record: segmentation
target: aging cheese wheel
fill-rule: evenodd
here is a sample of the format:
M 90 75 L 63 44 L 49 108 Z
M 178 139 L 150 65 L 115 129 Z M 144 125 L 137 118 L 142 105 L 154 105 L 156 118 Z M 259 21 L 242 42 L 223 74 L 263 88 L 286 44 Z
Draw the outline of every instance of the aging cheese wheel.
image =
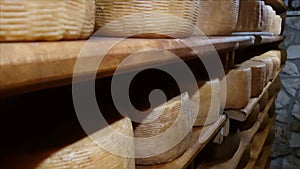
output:
M 271 80 L 273 80 L 278 72 L 279 68 L 280 70 L 281 61 L 280 56 L 279 58 L 278 53 L 274 52 L 270 51 L 272 52 L 263 53 L 265 54 L 261 55 L 261 57 L 271 58 L 273 63 L 273 67 Z
M 206 0 L 202 2 L 200 2 L 199 14 L 198 15 L 197 26 L 203 34 L 208 36 L 211 35 L 231 35 L 232 33 L 235 29 L 237 23 L 239 8 L 239 1 L 237 0 Z M 193 35 L 198 35 L 196 30 Z
M 266 91 L 261 98 L 259 102 L 260 106 L 260 110 L 261 112 L 264 111 L 265 108 L 269 101 L 269 93 L 270 92 Z
M 98 145 L 92 140 L 88 137 L 85 138 L 75 143 L 63 148 L 56 152 L 52 154 L 46 159 L 37 166 L 37 168 L 55 168 L 59 169 L 68 168 L 76 168 L 80 165 L 80 168 L 100 168 L 107 169 L 116 168 L 114 169 L 123 168 L 135 168 L 134 158 L 123 157 L 115 154 L 104 149 Z M 101 129 L 101 130 L 93 134 L 93 138 L 97 138 L 96 142 L 101 143 L 107 143 L 100 146 L 104 147 L 109 146 L 114 146 L 118 147 L 118 151 L 123 153 L 127 152 L 130 157 L 134 152 L 134 145 L 133 140 L 130 142 L 124 142 L 124 140 L 117 140 L 115 136 L 119 134 L 126 136 L 133 137 L 133 132 L 132 125 L 130 119 L 124 118 L 110 125 L 116 133 L 109 131 L 108 129 L 109 127 Z
M 239 130 L 233 130 L 235 131 L 230 131 L 229 135 L 225 137 L 224 136 L 224 140 L 222 144 L 216 144 L 210 141 L 200 153 L 199 157 L 203 158 L 205 161 L 224 160 L 229 159 L 234 155 L 238 148 L 240 143 L 240 134 Z
M 64 40 L 84 39 L 88 38 L 94 31 L 95 19 L 95 1 L 77 0 L 47 0 L 43 1 L 37 0 L 25 0 L 17 1 L 1 0 L 0 13 L 1 11 L 0 20 L 0 41 L 25 41 L 48 40 L 59 40 L 66 39 Z
M 280 15 L 276 15 L 273 20 L 273 22 L 272 26 L 270 30 L 270 32 L 273 32 L 275 36 L 276 35 L 280 35 L 281 34 L 282 24 L 282 17 L 281 19 Z
M 264 22 L 262 23 L 264 24 L 263 27 L 263 31 L 268 32 L 270 32 L 273 25 L 273 22 L 276 14 L 272 7 L 268 5 L 265 5 L 263 11 L 263 18 Z
M 241 122 L 242 121 L 233 120 L 231 121 L 231 125 L 235 125 L 242 131 L 250 129 L 254 125 L 257 120 L 260 110 L 260 106 L 258 103 L 254 108 L 250 115 L 248 116 L 246 120 Z
M 273 62 L 272 58 L 268 57 L 257 56 L 253 58 L 250 60 L 262 62 L 266 65 L 266 81 L 265 86 L 271 79 L 272 81 L 273 71 Z
M 237 32 L 254 32 L 261 31 L 262 29 L 261 21 L 262 17 L 262 10 L 264 3 L 263 1 L 240 1 L 240 7 L 239 12 L 238 21 L 236 29 Z
M 216 121 L 221 117 L 221 108 L 225 105 L 221 105 L 222 103 L 221 104 L 222 97 L 220 97 L 222 93 L 221 94 L 220 81 L 216 79 L 210 81 L 204 82 L 206 81 L 200 81 L 198 82 L 199 90 L 198 89 L 200 99 L 197 99 L 201 102 L 197 103 L 195 98 L 193 98 L 198 96 L 196 94 L 191 97 L 191 99 L 194 103 L 199 105 L 199 110 L 194 126 L 202 126 L 211 124 Z
M 230 109 L 239 109 L 245 107 L 248 103 L 250 99 L 251 95 L 251 75 L 252 77 L 251 71 L 251 67 L 246 65 L 239 65 L 229 71 L 226 75 L 227 92 L 226 99 L 225 108 Z
M 98 33 L 105 36 L 109 36 L 126 37 L 130 36 L 151 38 L 174 37 L 187 37 L 191 35 L 195 26 L 199 9 L 199 1 L 197 0 L 158 0 L 154 1 L 144 0 L 96 0 L 96 30 L 101 29 Z
M 279 75 L 274 81 L 272 85 L 270 87 L 268 91 L 269 91 L 269 98 L 271 99 L 273 96 L 277 95 L 280 90 L 281 87 L 281 83 Z
M 134 136 L 137 138 L 152 138 L 140 143 L 135 142 L 135 153 L 136 157 L 146 157 L 144 158 L 136 158 L 136 164 L 141 165 L 147 165 L 163 163 L 168 162 L 175 159 L 184 153 L 189 147 L 191 142 L 192 136 L 192 130 L 193 122 L 190 110 L 190 106 L 188 103 L 189 97 L 187 93 L 184 93 L 170 100 L 164 105 L 164 104 L 152 110 L 149 114 L 145 119 L 145 123 L 134 123 Z M 165 137 L 155 137 L 162 134 L 166 134 Z M 146 154 L 151 154 L 148 158 Z M 175 145 L 171 148 L 170 145 Z
M 251 97 L 258 97 L 260 95 L 264 88 L 266 79 L 266 65 L 264 63 L 255 61 L 249 61 L 242 63 L 245 64 L 251 67 L 252 80 L 251 89 Z

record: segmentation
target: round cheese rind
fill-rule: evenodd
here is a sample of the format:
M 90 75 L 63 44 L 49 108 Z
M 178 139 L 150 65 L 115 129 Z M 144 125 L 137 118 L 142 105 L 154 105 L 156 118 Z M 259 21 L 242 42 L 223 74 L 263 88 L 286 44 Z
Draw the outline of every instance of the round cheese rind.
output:
M 133 141 L 130 143 L 119 140 L 114 139 L 116 134 L 121 134 L 129 137 L 133 137 L 133 131 L 131 122 L 128 118 L 124 118 L 110 125 L 114 129 L 115 133 L 108 130 L 108 127 L 102 129 L 92 134 L 93 138 L 97 138 L 96 142 L 107 142 L 107 145 L 97 145 L 90 137 L 86 137 L 70 145 L 60 149 L 52 154 L 41 162 L 39 164 L 36 168 L 40 169 L 47 168 L 55 168 L 59 169 L 66 168 L 78 168 L 79 165 L 82 169 L 93 168 L 99 168 L 108 169 L 115 168 L 113 169 L 123 168 L 127 168 L 134 169 L 135 167 L 134 158 L 129 158 L 134 152 L 134 145 Z M 101 146 L 118 146 L 120 152 L 128 152 L 128 157 L 124 157 L 120 156 L 108 151 L 104 150 Z
M 264 88 L 266 79 L 266 65 L 264 63 L 255 61 L 245 61 L 247 62 L 242 63 L 251 67 L 252 78 L 251 91 L 251 97 L 258 97 L 260 95 Z
M 199 90 L 198 90 L 200 98 L 201 99 L 197 99 L 201 102 L 197 103 L 195 98 L 193 97 L 196 97 L 196 94 L 191 97 L 191 101 L 196 104 L 199 104 L 199 110 L 194 126 L 202 126 L 211 124 L 218 120 L 221 116 L 221 107 L 222 109 L 221 101 L 222 97 L 220 97 L 221 95 L 220 82 L 218 79 L 214 79 L 210 81 L 199 81 L 198 84 Z
M 197 21 L 196 25 L 200 30 L 202 34 L 207 36 L 211 35 L 231 35 L 235 28 L 237 23 L 239 8 L 239 1 L 237 0 L 221 0 L 223 1 L 215 0 L 207 0 L 204 2 L 200 3 L 199 12 Z M 194 35 L 202 35 L 195 31 L 194 31 Z
M 135 142 L 135 152 L 136 158 L 135 162 L 139 165 L 148 165 L 164 163 L 171 161 L 175 159 L 185 152 L 189 147 L 191 142 L 192 136 L 193 117 L 190 111 L 189 97 L 187 93 L 184 93 L 170 100 L 165 104 L 159 106 L 151 111 L 145 119 L 146 123 L 134 123 L 134 134 L 135 138 L 151 138 L 139 143 Z M 167 137 L 155 137 L 164 134 L 165 134 L 167 132 Z M 149 156 L 145 155 L 152 151 L 154 155 Z M 165 110 L 160 114 L 156 113 L 161 111 L 159 110 Z M 149 119 L 154 119 L 149 122 L 148 123 Z M 172 131 L 167 131 L 172 128 Z
M 251 75 L 252 77 L 251 71 L 251 67 L 246 65 L 237 65 L 237 66 L 229 71 L 224 79 L 226 79 L 227 91 L 225 107 L 225 109 L 239 109 L 245 107 L 248 103 L 250 99 L 251 95 Z
M 26 1 L 13 1 L 1 0 L 0 13 L 1 11 L 0 20 L 0 41 L 31 41 L 44 40 L 48 41 L 59 40 L 65 40 L 86 39 L 93 34 L 95 22 L 95 1 L 77 0 L 51 0 L 40 1 L 36 0 Z
M 272 58 L 268 57 L 265 57 L 257 56 L 253 58 L 250 60 L 262 62 L 266 65 L 266 79 L 265 86 L 271 79 L 272 81 L 273 71 L 273 62 Z

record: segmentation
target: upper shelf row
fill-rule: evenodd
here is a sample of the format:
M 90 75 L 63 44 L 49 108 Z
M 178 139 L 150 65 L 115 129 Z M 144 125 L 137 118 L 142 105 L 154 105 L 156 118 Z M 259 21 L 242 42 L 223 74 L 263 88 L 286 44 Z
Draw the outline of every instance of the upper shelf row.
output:
M 75 65 L 79 57 L 86 61 L 90 62 L 81 63 L 77 73 L 82 74 L 88 74 L 94 71 L 97 71 L 97 78 L 111 76 L 121 63 L 122 63 L 121 71 L 139 70 L 143 66 L 156 66 L 165 65 L 176 61 L 174 54 L 184 61 L 192 59 L 196 57 L 195 50 L 199 57 L 203 57 L 207 54 L 215 51 L 219 53 L 233 51 L 237 49 L 262 44 L 281 41 L 285 38 L 281 36 L 260 36 L 258 44 L 257 36 L 214 36 L 209 38 L 193 37 L 182 39 L 129 39 L 107 38 L 97 38 L 87 41 L 70 41 L 48 42 L 31 42 L 1 43 L 0 46 L 0 92 L 2 97 L 34 91 L 63 85 L 70 84 L 72 80 Z M 101 63 L 97 70 L 92 69 L 91 63 L 98 62 L 100 57 L 104 57 Z M 136 54 L 142 51 L 142 54 Z M 126 62 L 122 62 L 126 58 Z

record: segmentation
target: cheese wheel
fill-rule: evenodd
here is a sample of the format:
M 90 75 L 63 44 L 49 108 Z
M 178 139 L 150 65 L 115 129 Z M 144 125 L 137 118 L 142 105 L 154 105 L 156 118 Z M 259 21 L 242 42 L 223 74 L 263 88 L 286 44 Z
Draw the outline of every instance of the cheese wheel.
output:
M 239 8 L 239 1 L 237 0 L 207 0 L 204 2 L 200 2 L 199 14 L 198 15 L 197 26 L 203 34 L 198 34 L 201 33 L 196 31 L 195 30 L 194 35 L 207 35 L 205 36 L 214 35 L 231 35 L 235 28 L 237 23 Z
M 221 95 L 220 82 L 218 79 L 215 79 L 210 81 L 204 82 L 206 81 L 200 81 L 198 82 L 199 90 L 198 90 L 200 98 L 197 100 L 201 101 L 198 103 L 196 102 L 197 98 L 196 100 L 197 95 L 195 93 L 191 98 L 191 102 L 192 100 L 194 104 L 198 104 L 199 106 L 199 110 L 194 126 L 202 126 L 211 124 L 217 121 L 221 116 L 221 107 L 222 107 L 221 103 L 222 97 L 220 97 Z
M 202 151 L 201 151 L 199 156 L 202 157 L 205 161 L 224 160 L 229 159 L 234 155 L 238 148 L 240 143 L 240 134 L 239 130 L 234 130 L 236 131 L 230 131 L 229 135 L 226 137 L 224 137 L 224 140 L 222 144 L 216 144 L 212 142 L 209 142 Z
M 126 37 L 130 36 L 150 38 L 154 38 L 177 37 L 187 37 L 192 34 L 196 21 L 199 10 L 199 1 L 197 0 L 158 0 L 153 1 L 145 0 L 96 0 L 96 29 L 102 29 L 96 33 L 106 36 Z
M 81 139 L 75 143 L 63 148 L 56 152 L 52 154 L 39 164 L 36 168 L 76 168 L 80 165 L 80 168 L 100 168 L 107 169 L 116 168 L 114 169 L 123 168 L 135 168 L 134 160 L 133 158 L 123 157 L 103 149 L 92 140 L 88 137 Z M 100 145 L 103 146 L 118 146 L 120 152 L 127 152 L 128 156 L 132 156 L 134 152 L 134 147 L 133 140 L 130 142 L 124 142 L 124 140 L 116 140 L 116 135 L 121 134 L 125 136 L 133 137 L 133 131 L 131 122 L 128 118 L 124 118 L 110 125 L 114 129 L 115 133 L 108 129 L 108 127 L 104 128 L 97 132 L 92 135 L 93 138 L 97 138 L 96 142 L 106 143 L 106 145 Z
M 281 83 L 279 75 L 274 81 L 272 85 L 270 86 L 268 90 L 269 92 L 269 96 L 270 100 L 273 96 L 277 95 L 280 90 L 281 86 Z
M 280 35 L 281 34 L 282 24 L 282 17 L 281 19 L 280 15 L 276 15 L 273 20 L 272 26 L 270 30 L 270 32 L 273 32 L 275 36 L 276 35 Z
M 257 56 L 255 57 L 250 60 L 262 62 L 266 65 L 266 79 L 265 86 L 271 79 L 272 81 L 273 71 L 273 62 L 272 58 L 268 57 L 265 57 Z
M 272 7 L 268 5 L 265 5 L 263 11 L 263 18 L 264 22 L 262 23 L 264 23 L 263 27 L 263 31 L 268 32 L 270 31 L 273 24 L 273 21 L 276 14 Z
M 261 131 L 265 129 L 269 122 L 269 116 L 267 115 L 265 115 L 263 120 L 261 124 L 259 129 L 257 130 L 260 131 Z
M 272 62 L 273 62 L 273 66 L 271 78 L 270 80 L 272 80 L 276 77 L 276 73 L 277 74 L 279 69 L 280 69 L 281 62 L 279 56 L 278 58 L 277 54 L 270 52 L 268 52 L 262 55 L 261 56 L 261 57 L 270 58 L 271 58 Z
M 266 65 L 264 63 L 255 61 L 247 61 L 242 64 L 245 64 L 251 67 L 252 80 L 251 85 L 251 97 L 258 97 L 260 95 L 264 88 L 266 79 Z
M 241 122 L 242 121 L 233 120 L 231 121 L 231 125 L 235 125 L 236 126 L 242 131 L 250 129 L 254 125 L 257 120 L 260 110 L 260 106 L 261 105 L 257 104 L 256 105 L 250 114 L 247 118 L 246 120 Z
M 43 1 L 35 0 L 10 1 L 6 0 L 0 0 L 1 4 L 0 9 L 1 14 L 0 17 L 0 41 L 30 41 L 45 40 L 49 41 L 56 40 L 65 40 L 86 39 L 93 33 L 95 22 L 95 1 L 77 0 L 47 0 Z
M 260 31 L 262 30 L 261 23 L 262 14 L 262 10 L 264 3 L 263 1 L 240 1 L 240 7 L 239 12 L 238 21 L 236 29 L 237 32 L 255 32 Z
M 226 109 L 239 109 L 245 107 L 248 103 L 250 99 L 251 95 L 251 67 L 246 65 L 237 65 L 237 66 L 229 71 L 224 79 L 226 79 L 227 89 L 226 101 L 225 106 Z
M 266 91 L 261 98 L 259 102 L 260 106 L 260 110 L 261 112 L 264 111 L 265 108 L 269 101 L 269 93 L 270 92 Z
M 185 152 L 189 147 L 191 142 L 192 136 L 192 129 L 193 123 L 191 114 L 190 110 L 190 106 L 188 103 L 189 97 L 187 93 L 184 93 L 170 100 L 164 105 L 162 105 L 152 110 L 145 119 L 146 123 L 134 123 L 134 136 L 137 138 L 152 138 L 145 141 L 135 145 L 135 153 L 136 157 L 146 157 L 144 158 L 136 158 L 136 164 L 141 165 L 147 165 L 163 163 L 168 162 L 175 159 Z M 167 134 L 164 132 L 168 132 L 166 137 L 154 137 L 163 134 Z M 148 154 L 151 153 L 151 154 L 148 158 Z M 171 129 L 173 131 L 167 131 Z M 164 111 L 161 113 L 159 112 Z

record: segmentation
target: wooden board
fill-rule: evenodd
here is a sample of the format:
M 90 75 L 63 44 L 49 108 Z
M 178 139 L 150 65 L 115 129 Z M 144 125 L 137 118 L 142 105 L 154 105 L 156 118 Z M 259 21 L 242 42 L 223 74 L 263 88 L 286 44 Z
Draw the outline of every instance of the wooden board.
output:
M 261 158 L 257 160 L 255 165 L 254 169 L 264 169 L 267 165 L 267 164 L 269 157 L 272 147 L 272 145 L 266 145 L 268 146 L 264 146 L 262 151 L 263 151 Z
M 208 163 L 204 163 L 200 164 L 200 169 L 204 168 L 207 169 L 235 169 L 237 166 L 246 148 L 251 142 L 254 136 L 257 132 L 260 127 L 260 126 L 263 121 L 265 116 L 268 116 L 268 112 L 271 106 L 274 102 L 276 98 L 277 97 L 272 97 L 274 98 L 271 98 L 263 112 L 261 112 L 256 123 L 255 123 L 251 129 L 241 132 L 241 141 L 239 147 L 237 151 L 232 158 L 227 161 L 219 163 L 214 162 Z
M 262 92 L 259 97 L 253 98 L 251 98 L 248 104 L 245 108 L 238 110 L 225 110 L 225 112 L 228 116 L 229 118 L 240 121 L 245 121 L 249 115 L 250 115 L 253 110 L 255 106 L 260 100 L 262 97 L 269 89 L 273 84 L 274 82 L 274 80 L 267 84 Z M 279 74 L 284 67 L 286 65 L 283 65 L 278 71 L 276 74 L 274 79 L 276 79 L 279 75 Z
M 274 115 L 269 121 L 267 126 L 264 130 L 257 133 L 254 137 L 252 142 L 250 146 L 251 151 L 250 154 L 250 159 L 245 169 L 253 169 L 255 167 L 256 161 L 257 161 L 262 150 L 264 146 L 265 141 L 275 121 L 276 116 Z
M 264 0 L 265 2 L 265 4 L 272 6 L 272 8 L 277 12 L 275 13 L 280 14 L 286 11 L 287 9 L 287 7 L 283 1 L 284 0 Z
M 29 92 L 47 88 L 61 86 L 67 84 L 71 84 L 72 80 L 73 72 L 76 61 L 80 55 L 89 64 L 80 66 L 83 68 L 79 73 L 84 75 L 96 71 L 98 72 L 97 78 L 111 76 L 124 58 L 135 52 L 143 50 L 145 54 L 154 57 L 143 57 L 140 55 L 134 55 L 130 58 L 130 62 L 124 63 L 121 69 L 121 73 L 139 69 L 146 65 L 156 66 L 165 65 L 176 61 L 172 55 L 164 53 L 164 51 L 169 51 L 175 54 L 183 60 L 187 60 L 198 57 L 190 50 L 192 48 L 197 51 L 199 55 L 203 57 L 215 50 L 219 52 L 226 51 L 232 51 L 238 48 L 250 46 L 254 44 L 254 37 L 248 36 L 217 36 L 215 37 L 193 37 L 182 39 L 129 39 L 107 38 L 94 38 L 88 41 L 70 41 L 48 42 L 25 42 L 1 43 L 0 46 L 0 92 L 0 96 L 10 95 Z M 105 55 L 101 65 L 101 69 L 91 70 L 91 64 L 98 63 L 98 58 Z M 160 49 L 160 51 L 144 51 L 153 48 Z M 109 49 L 109 52 L 104 51 L 105 48 Z
M 136 169 L 179 169 L 186 168 L 193 160 L 196 156 L 205 146 L 213 137 L 213 136 L 217 134 L 225 123 L 226 119 L 227 119 L 225 115 L 223 115 L 218 121 L 211 125 L 206 126 L 202 127 L 194 127 L 193 130 L 193 135 L 191 147 L 181 156 L 173 161 L 164 164 L 149 166 L 136 166 Z

